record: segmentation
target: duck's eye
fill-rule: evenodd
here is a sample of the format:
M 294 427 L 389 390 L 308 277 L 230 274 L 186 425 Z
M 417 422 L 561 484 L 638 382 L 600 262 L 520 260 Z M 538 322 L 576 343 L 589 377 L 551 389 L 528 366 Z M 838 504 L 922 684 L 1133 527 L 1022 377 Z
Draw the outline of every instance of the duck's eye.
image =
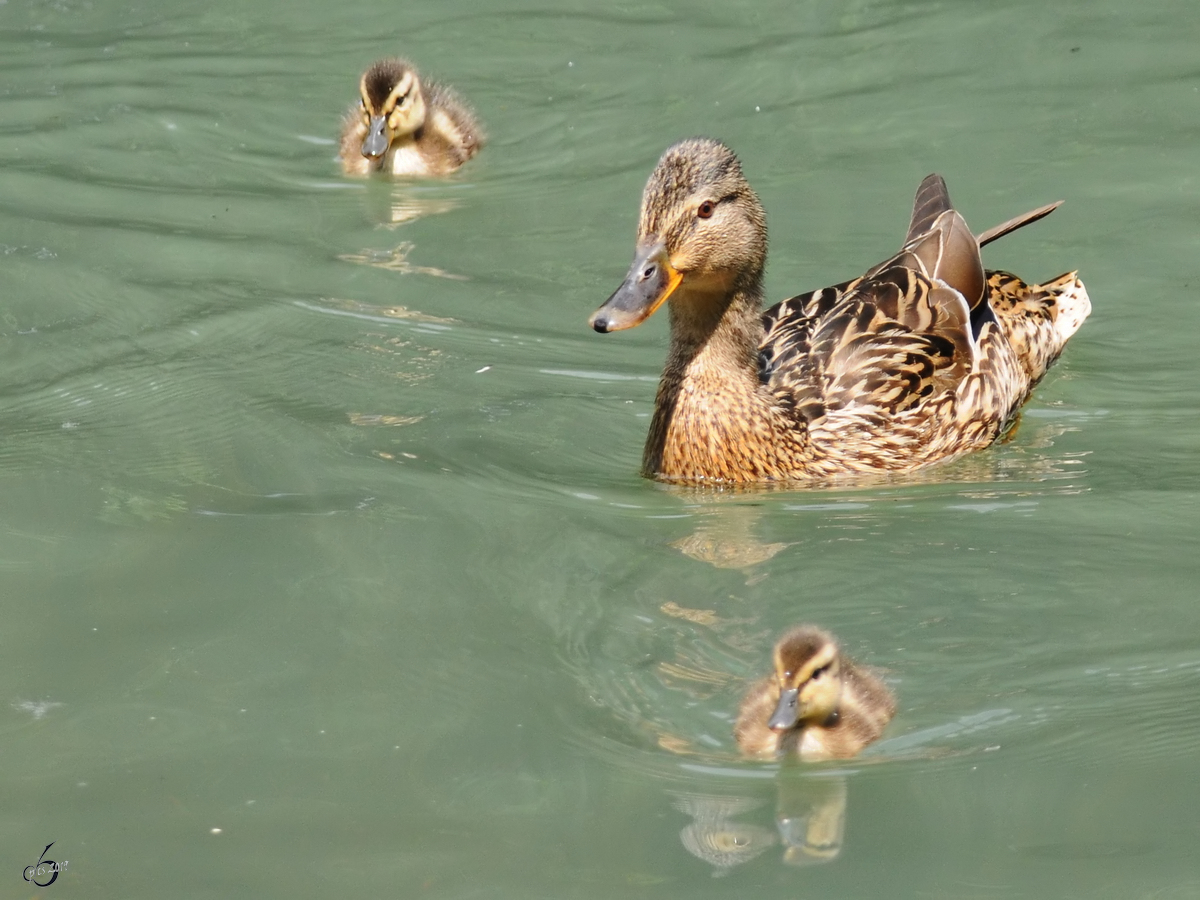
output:
M 700 204 L 697 210 L 697 215 L 701 218 L 706 219 L 711 218 L 715 210 L 715 204 L 706 200 Z
M 811 680 L 817 680 L 824 674 L 828 671 L 829 666 L 823 666 L 812 673 Z

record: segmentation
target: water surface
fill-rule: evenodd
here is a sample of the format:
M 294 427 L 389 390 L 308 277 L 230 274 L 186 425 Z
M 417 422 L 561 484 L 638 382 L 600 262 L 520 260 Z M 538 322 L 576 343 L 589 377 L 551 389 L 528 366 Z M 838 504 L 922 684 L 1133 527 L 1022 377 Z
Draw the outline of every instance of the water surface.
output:
M 1199 12 L 1191 2 L 882 2 L 581 4 L 130 4 L 9 1 L 0 6 L 0 459 L 3 610 L 0 740 L 4 892 L 31 896 L 19 873 L 49 841 L 69 866 L 49 890 L 62 897 L 325 897 L 344 892 L 436 897 L 797 896 L 1184 898 L 1200 889 L 1194 849 L 1200 648 L 1195 537 L 1200 523 L 1195 293 Z M 976 231 L 1054 198 L 1068 202 L 1048 220 L 986 249 L 985 262 L 1038 279 L 1079 268 L 1095 311 L 1035 395 L 1012 442 L 915 480 L 854 489 L 703 496 L 646 483 L 636 472 L 666 341 L 666 319 L 602 338 L 585 321 L 627 270 L 641 185 L 668 143 L 699 132 L 729 141 L 766 204 L 773 242 L 766 287 L 772 300 L 853 276 L 895 249 L 920 178 L 938 170 Z M 738 761 L 729 727 L 746 680 L 764 670 L 772 637 L 798 620 L 824 624 L 859 658 L 884 669 L 900 700 L 886 739 L 855 764 L 790 771 Z M 449 181 L 415 184 L 349 181 L 339 174 L 333 141 L 363 65 L 397 51 L 455 85 L 476 107 L 491 139 L 484 153 Z M 789 865 L 776 820 L 837 822 L 845 829 L 833 859 Z

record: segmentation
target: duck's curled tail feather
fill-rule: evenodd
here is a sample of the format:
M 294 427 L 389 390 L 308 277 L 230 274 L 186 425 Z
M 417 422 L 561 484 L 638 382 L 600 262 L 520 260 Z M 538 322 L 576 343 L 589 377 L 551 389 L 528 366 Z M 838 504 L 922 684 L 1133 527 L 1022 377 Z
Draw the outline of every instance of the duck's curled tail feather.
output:
M 1083 284 L 1075 272 L 1066 273 L 1043 284 L 1027 284 L 1016 276 L 1002 271 L 988 272 L 988 288 L 989 300 L 998 322 L 1028 374 L 1032 385 L 1042 378 L 1049 367 L 1059 356 L 1068 340 L 1080 327 L 1091 311 L 1090 299 Z

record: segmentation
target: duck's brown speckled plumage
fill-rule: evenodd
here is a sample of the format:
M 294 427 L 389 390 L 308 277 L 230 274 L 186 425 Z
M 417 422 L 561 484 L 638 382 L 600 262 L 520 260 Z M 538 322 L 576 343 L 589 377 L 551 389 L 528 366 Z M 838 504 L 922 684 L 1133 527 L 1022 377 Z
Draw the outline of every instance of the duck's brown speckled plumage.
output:
M 412 63 L 398 58 L 379 60 L 366 70 L 360 81 L 360 102 L 350 109 L 344 118 L 339 153 L 345 174 L 365 175 L 375 172 L 413 176 L 436 176 L 449 174 L 469 160 L 482 147 L 484 136 L 472 111 L 451 88 L 420 77 Z M 373 120 L 382 131 L 376 147 L 367 146 Z
M 1086 290 L 1073 272 L 1036 286 L 1003 272 L 984 272 L 979 247 L 1051 212 L 1057 204 L 1041 208 L 974 237 L 952 205 L 941 177 L 929 175 L 919 189 L 903 250 L 855 280 L 786 300 L 762 314 L 762 279 L 767 243 L 764 213 L 733 152 L 715 140 L 690 139 L 667 149 L 643 192 L 636 261 L 625 283 L 591 319 L 598 332 L 633 327 L 669 298 L 671 343 L 643 459 L 644 474 L 666 480 L 734 482 L 794 481 L 908 471 L 987 446 L 997 438 L 1091 309 Z
M 746 755 L 767 758 L 793 754 L 810 761 L 853 757 L 880 736 L 896 710 L 892 693 L 875 674 L 842 655 L 832 635 L 814 626 L 798 626 L 779 639 L 773 651 L 774 672 L 750 687 L 741 704 L 734 732 L 739 748 Z M 788 715 L 781 699 L 788 690 L 796 693 Z

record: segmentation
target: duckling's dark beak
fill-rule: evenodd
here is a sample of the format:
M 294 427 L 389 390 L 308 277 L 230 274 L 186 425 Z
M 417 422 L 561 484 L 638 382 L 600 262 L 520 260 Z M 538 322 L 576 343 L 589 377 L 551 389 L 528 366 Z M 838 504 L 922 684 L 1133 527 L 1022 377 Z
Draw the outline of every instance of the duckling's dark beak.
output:
M 362 155 L 370 159 L 378 159 L 384 155 L 390 143 L 387 133 L 385 116 L 371 116 L 369 121 L 368 132 L 361 149 Z
M 786 731 L 795 727 L 799 720 L 799 701 L 798 697 L 799 691 L 796 687 L 782 692 L 775 710 L 768 722 L 768 728 L 778 732 Z
M 635 327 L 651 316 L 682 282 L 682 274 L 672 267 L 665 246 L 660 242 L 638 253 L 624 282 L 592 316 L 588 323 L 598 332 L 605 333 Z

